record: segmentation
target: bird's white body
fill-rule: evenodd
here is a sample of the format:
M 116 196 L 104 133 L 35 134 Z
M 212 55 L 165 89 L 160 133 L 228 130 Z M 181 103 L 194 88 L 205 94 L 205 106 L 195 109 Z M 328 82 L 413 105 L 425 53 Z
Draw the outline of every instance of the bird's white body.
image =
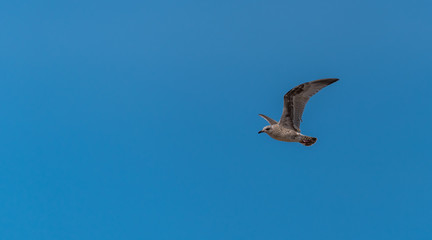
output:
M 267 131 L 267 134 L 274 139 L 281 141 L 288 142 L 299 142 L 304 135 L 295 131 L 291 129 L 289 129 L 279 125 L 280 124 L 276 124 L 271 126 L 271 130 Z

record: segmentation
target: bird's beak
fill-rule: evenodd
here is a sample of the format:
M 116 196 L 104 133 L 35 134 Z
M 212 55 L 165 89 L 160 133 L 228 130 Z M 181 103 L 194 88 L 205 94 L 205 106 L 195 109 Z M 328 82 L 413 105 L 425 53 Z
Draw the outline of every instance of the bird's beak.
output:
M 265 132 L 261 130 L 261 131 L 258 132 L 258 134 Z

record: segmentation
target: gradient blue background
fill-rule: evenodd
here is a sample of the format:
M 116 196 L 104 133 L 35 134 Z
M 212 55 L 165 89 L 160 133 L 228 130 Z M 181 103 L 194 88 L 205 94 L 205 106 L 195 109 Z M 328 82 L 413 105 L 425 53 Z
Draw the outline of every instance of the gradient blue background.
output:
M 5 240 L 74 239 L 168 239 L 203 240 L 224 239 L 329 239 L 333 240 L 360 239 L 432 239 L 432 160 L 429 149 L 431 144 L 432 30 L 432 1 L 344 1 L 340 0 L 250 1 L 82 1 L 3 1 L 0 5 L 0 137 L 0 238 Z M 281 113 L 284 93 L 301 82 L 336 76 L 341 80 L 313 97 L 306 108 L 302 128 L 304 134 L 318 137 L 318 143 L 309 148 L 297 143 L 284 143 L 256 133 L 267 123 L 256 114 L 262 113 L 278 119 Z

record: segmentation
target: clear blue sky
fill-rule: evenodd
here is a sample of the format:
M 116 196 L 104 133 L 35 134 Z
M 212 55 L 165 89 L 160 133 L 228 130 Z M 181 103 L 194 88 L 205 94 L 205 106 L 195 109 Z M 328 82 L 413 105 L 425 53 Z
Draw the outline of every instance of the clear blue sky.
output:
M 0 239 L 9 240 L 79 240 L 111 239 L 188 240 L 286 240 L 330 239 L 335 240 L 432 239 L 432 160 L 430 156 L 432 115 L 430 90 L 432 86 L 432 2 L 427 0 L 409 1 L 344 1 L 340 0 L 248 1 L 87 1 L 3 1 L 0 5 L 0 102 L 0 152 Z M 319 138 L 313 147 L 305 147 L 300 144 L 279 142 L 257 132 L 267 123 L 256 114 L 262 113 L 278 119 L 281 113 L 284 93 L 301 82 L 337 76 L 341 80 L 313 97 L 304 111 L 302 133 Z

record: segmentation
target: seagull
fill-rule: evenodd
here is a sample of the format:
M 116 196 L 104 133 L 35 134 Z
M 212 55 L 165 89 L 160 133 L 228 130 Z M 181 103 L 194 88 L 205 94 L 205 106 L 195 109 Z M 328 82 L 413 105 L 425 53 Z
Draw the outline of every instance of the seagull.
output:
M 262 114 L 258 114 L 267 121 L 270 125 L 266 126 L 260 131 L 257 133 L 266 133 L 274 139 L 286 142 L 298 142 L 306 146 L 312 146 L 317 140 L 317 138 L 303 135 L 300 130 L 300 123 L 302 120 L 302 115 L 306 104 L 312 96 L 325 87 L 339 80 L 336 78 L 330 78 L 326 79 L 321 79 L 304 83 L 297 86 L 292 89 L 284 95 L 284 105 L 282 115 L 280 121 L 278 122 L 267 116 Z

